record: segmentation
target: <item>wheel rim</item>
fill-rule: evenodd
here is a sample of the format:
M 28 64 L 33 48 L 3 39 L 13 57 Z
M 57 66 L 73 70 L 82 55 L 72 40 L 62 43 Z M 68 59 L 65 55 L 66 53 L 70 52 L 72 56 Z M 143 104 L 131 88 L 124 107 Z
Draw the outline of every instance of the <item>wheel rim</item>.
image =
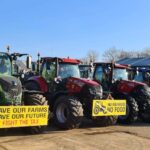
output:
M 118 117 L 120 120 L 124 120 L 128 118 L 130 111 L 129 105 L 127 103 L 126 105 L 126 115 L 122 115 Z
M 57 107 L 56 112 L 57 120 L 61 123 L 65 123 L 67 120 L 67 116 L 68 118 L 69 111 L 66 105 L 62 103 L 60 103 Z

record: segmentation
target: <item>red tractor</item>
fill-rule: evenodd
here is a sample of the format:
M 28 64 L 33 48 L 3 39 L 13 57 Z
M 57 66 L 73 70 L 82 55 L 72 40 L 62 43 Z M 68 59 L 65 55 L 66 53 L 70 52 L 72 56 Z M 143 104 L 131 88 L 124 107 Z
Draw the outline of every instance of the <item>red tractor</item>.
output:
M 150 89 L 146 84 L 135 81 L 132 81 L 128 80 L 128 71 L 129 67 L 124 65 L 117 64 L 112 62 L 113 63 L 95 63 L 95 69 L 93 77 L 93 79 L 99 83 L 103 86 L 104 91 L 108 91 L 112 93 L 112 96 L 116 99 L 126 99 L 127 101 L 127 111 L 125 116 L 119 116 L 118 118 L 118 122 L 128 124 L 133 122 L 137 120 L 138 118 L 138 116 L 143 120 L 147 122 L 150 122 Z
M 94 81 L 89 80 L 85 79 L 81 79 L 80 76 L 79 65 L 80 61 L 75 59 L 65 58 L 49 57 L 44 57 L 37 61 L 41 63 L 39 64 L 37 68 L 38 68 L 38 75 L 30 78 L 28 80 L 25 84 L 25 87 L 30 90 L 42 91 L 44 95 L 49 100 L 49 104 L 51 108 L 53 115 L 55 123 L 58 127 L 65 129 L 70 129 L 74 128 L 79 127 L 83 118 L 83 116 L 93 120 L 93 121 L 97 123 L 97 125 L 104 126 L 115 124 L 117 120 L 117 116 L 111 116 L 93 117 L 92 114 L 92 105 L 93 99 L 101 99 L 104 97 L 101 85 Z

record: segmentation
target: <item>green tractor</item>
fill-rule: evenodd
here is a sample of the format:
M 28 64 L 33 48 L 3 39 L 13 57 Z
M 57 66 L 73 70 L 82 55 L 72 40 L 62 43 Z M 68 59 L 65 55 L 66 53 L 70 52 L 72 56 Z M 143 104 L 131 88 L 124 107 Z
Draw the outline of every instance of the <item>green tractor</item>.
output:
M 15 73 L 14 75 L 14 67 L 13 62 L 14 64 L 13 56 L 7 53 L 1 52 L 0 53 L 0 107 L 5 107 L 9 106 L 13 107 L 20 106 L 20 108 L 23 106 L 47 106 L 47 102 L 44 96 L 40 93 L 32 91 L 24 90 L 22 87 L 22 85 L 20 79 L 16 77 L 17 74 Z M 34 134 L 40 133 L 44 131 L 45 130 L 45 126 L 30 126 L 28 127 L 26 126 L 22 128 L 24 129 L 28 132 Z M 12 127 L 14 127 L 13 125 Z

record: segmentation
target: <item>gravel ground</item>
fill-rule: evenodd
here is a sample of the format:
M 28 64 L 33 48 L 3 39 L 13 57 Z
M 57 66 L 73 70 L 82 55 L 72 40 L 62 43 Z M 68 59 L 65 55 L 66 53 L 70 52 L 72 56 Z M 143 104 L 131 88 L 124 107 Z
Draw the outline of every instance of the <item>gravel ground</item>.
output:
M 47 130 L 44 134 L 36 135 L 29 135 L 23 134 L 23 132 L 19 129 L 13 129 L 9 130 L 3 135 L 1 135 L 0 146 L 0 150 L 34 150 L 43 150 L 41 149 L 48 150 L 52 149 L 55 150 L 79 150 L 83 149 L 90 150 L 107 150 L 114 149 L 127 150 L 125 149 L 134 150 L 149 150 L 150 148 L 150 124 L 138 123 L 134 123 L 136 124 L 126 126 L 118 125 L 107 127 L 93 127 L 92 125 L 88 124 L 83 125 L 81 128 L 72 130 L 64 131 L 56 129 L 58 128 L 51 127 L 47 128 Z

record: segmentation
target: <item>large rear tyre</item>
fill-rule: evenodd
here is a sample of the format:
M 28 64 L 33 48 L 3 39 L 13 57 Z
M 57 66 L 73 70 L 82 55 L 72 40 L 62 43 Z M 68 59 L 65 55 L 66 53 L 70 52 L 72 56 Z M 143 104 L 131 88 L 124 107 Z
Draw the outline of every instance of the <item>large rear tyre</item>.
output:
M 145 122 L 150 122 L 150 87 L 149 87 L 146 85 L 142 86 L 138 86 L 136 90 L 135 90 L 133 95 L 137 101 L 139 106 L 139 118 Z M 141 93 L 139 94 L 136 93 Z
M 118 116 L 118 123 L 126 124 L 130 124 L 134 122 L 138 119 L 138 114 L 139 110 L 138 105 L 134 98 L 129 96 L 129 97 L 126 98 L 127 102 L 126 109 L 126 115 L 122 116 Z
M 64 129 L 69 129 L 78 128 L 80 125 L 82 121 L 83 116 L 83 112 L 82 105 L 79 100 L 75 97 L 71 96 L 63 96 L 59 97 L 56 101 L 54 105 L 53 111 L 54 115 L 54 119 L 55 123 L 59 128 Z
M 24 104 L 28 106 L 29 105 L 36 105 L 38 106 L 43 105 L 41 106 L 45 105 L 49 105 L 47 103 L 47 101 L 44 96 L 40 94 L 36 94 L 26 93 L 24 99 Z M 34 134 L 38 134 L 43 132 L 44 130 L 45 132 L 46 126 L 34 126 L 32 127 L 26 127 L 24 128 L 27 133 Z
M 110 126 L 116 124 L 118 117 L 119 116 L 101 116 L 103 117 L 99 117 L 93 118 L 93 121 L 96 126 L 107 127 L 105 126 Z

